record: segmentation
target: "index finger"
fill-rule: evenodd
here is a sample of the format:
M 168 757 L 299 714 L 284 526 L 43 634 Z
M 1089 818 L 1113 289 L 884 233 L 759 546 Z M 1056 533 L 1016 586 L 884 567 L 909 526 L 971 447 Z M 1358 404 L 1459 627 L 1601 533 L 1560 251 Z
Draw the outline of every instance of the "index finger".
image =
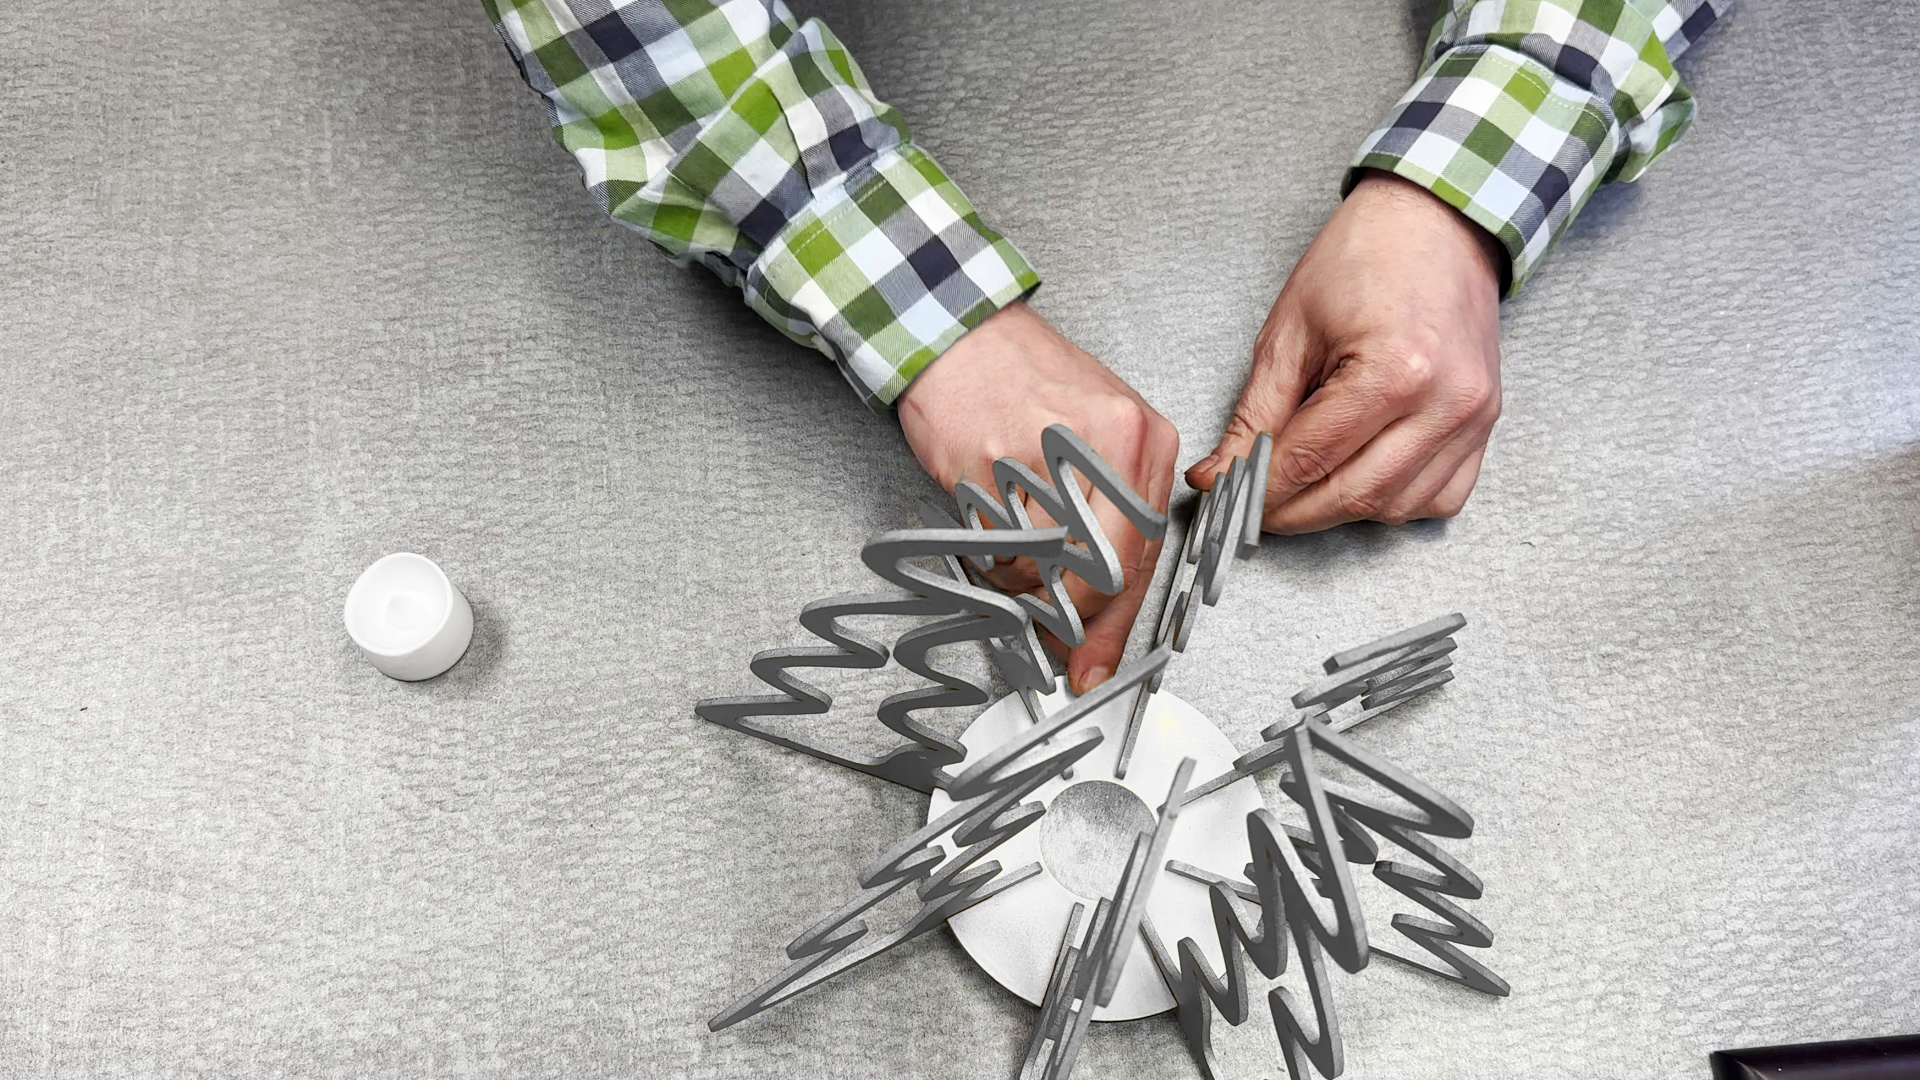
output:
M 1077 477 L 1077 483 L 1088 504 L 1095 525 L 1113 548 L 1116 563 L 1125 584 L 1118 593 L 1104 593 L 1070 570 L 1062 574 L 1062 586 L 1085 635 L 1091 621 L 1103 613 L 1117 597 L 1126 593 L 1139 575 L 1138 566 L 1145 556 L 1146 539 L 1119 508 L 1084 477 Z M 1043 509 L 1035 507 L 1032 513 L 1035 524 L 1054 524 Z M 1136 469 L 1128 468 L 1121 474 L 1132 484 L 1141 483 Z M 1043 582 L 1034 592 L 1045 597 L 1045 587 Z
M 1393 422 L 1410 413 L 1419 395 L 1418 376 L 1408 376 L 1392 366 L 1343 361 L 1329 378 L 1304 401 L 1275 435 L 1266 506 L 1275 509 L 1304 489 L 1326 478 Z
M 1085 643 L 1070 652 L 1068 659 L 1069 682 L 1077 693 L 1087 692 L 1106 680 L 1118 666 L 1154 575 L 1162 540 L 1149 540 L 1108 500 L 1097 496 L 1093 508 L 1102 528 L 1113 543 L 1126 581 L 1121 591 L 1110 599 L 1101 597 L 1099 609 L 1084 621 Z M 1152 448 L 1142 448 L 1140 466 L 1127 472 L 1128 478 L 1155 509 L 1164 514 L 1170 500 L 1175 477 L 1176 452 L 1165 461 L 1156 460 Z

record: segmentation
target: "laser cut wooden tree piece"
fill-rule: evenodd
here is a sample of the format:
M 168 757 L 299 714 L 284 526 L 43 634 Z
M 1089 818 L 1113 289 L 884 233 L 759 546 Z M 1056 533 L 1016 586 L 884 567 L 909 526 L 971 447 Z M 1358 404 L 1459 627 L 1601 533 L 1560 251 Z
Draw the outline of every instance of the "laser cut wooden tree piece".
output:
M 782 692 L 778 695 L 705 699 L 694 709 L 704 720 L 927 793 L 944 784 L 943 769 L 965 755 L 955 741 L 912 718 L 917 710 L 985 704 L 990 698 L 987 688 L 956 673 L 934 668 L 927 654 L 936 647 L 972 640 L 984 642 L 1003 679 L 1017 691 L 1054 688 L 1050 665 L 1032 628 L 1037 621 L 1073 647 L 1085 642 L 1079 616 L 1060 582 L 1067 569 L 1108 595 L 1124 587 L 1116 552 L 1094 517 L 1077 479 L 1081 474 L 1151 540 L 1164 535 L 1166 519 L 1130 489 L 1109 464 L 1062 424 L 1045 430 L 1041 444 L 1054 480 L 1050 486 L 1013 459 L 1002 459 L 994 470 L 1008 501 L 1004 507 L 974 484 L 960 484 L 957 498 L 972 527 L 938 527 L 882 533 L 862 545 L 861 561 L 900 591 L 836 596 L 809 604 L 800 615 L 801 625 L 830 646 L 762 651 L 749 664 L 754 675 Z M 877 642 L 838 626 L 841 617 L 873 614 L 941 618 L 901 634 L 893 644 L 892 659 L 935 685 L 890 696 L 876 710 L 882 724 L 910 740 L 875 758 L 824 746 L 765 726 L 756 717 L 823 714 L 831 708 L 832 696 L 787 672 L 792 668 L 883 668 L 889 651 Z M 1039 565 L 1053 603 L 1028 596 L 1011 597 L 972 583 L 958 570 L 965 559 L 989 570 L 995 558 L 1031 558 Z M 1060 526 L 1034 530 L 1018 491 L 1024 489 Z M 935 574 L 912 561 L 932 557 L 946 561 L 947 574 Z
M 1020 1074 L 1021 1080 L 1062 1080 L 1070 1074 L 1098 1007 L 1110 1001 L 1135 934 L 1143 920 L 1145 901 L 1159 875 L 1155 868 L 1162 866 L 1185 789 L 1193 773 L 1194 759 L 1188 758 L 1178 767 L 1154 830 L 1140 832 L 1111 896 L 1099 899 L 1084 948 L 1071 945 L 1082 908 L 1076 904 Z
M 1067 694 L 1040 645 L 1038 627 L 1074 647 L 1084 642 L 1083 624 L 1063 585 L 1067 571 L 1108 595 L 1125 586 L 1115 551 L 1094 517 L 1082 482 L 1111 501 L 1146 537 L 1160 538 L 1168 523 L 1070 430 L 1054 424 L 1042 436 L 1048 479 L 1009 458 L 995 464 L 995 493 L 965 482 L 955 492 L 959 521 L 937 506 L 921 508 L 922 528 L 882 533 L 862 546 L 862 562 L 897 589 L 832 597 L 805 606 L 798 621 L 826 646 L 761 651 L 748 666 L 779 694 L 702 700 L 695 713 L 721 726 L 936 796 L 927 824 L 884 848 L 857 874 L 858 893 L 788 944 L 789 965 L 711 1019 L 713 1031 L 742 1021 L 969 911 L 1020 902 L 1020 889 L 1048 875 L 1038 860 L 1006 868 L 995 855 L 1047 814 L 1047 799 L 1117 730 L 1120 746 L 1106 753 L 1114 782 L 1123 781 L 1170 659 L 1188 648 L 1198 607 L 1217 604 L 1230 563 L 1257 550 L 1272 440 L 1264 435 L 1196 503 L 1184 541 L 1162 553 L 1177 560 L 1150 650 L 1087 695 Z M 1376 953 L 1483 993 L 1505 996 L 1508 986 L 1461 949 L 1490 947 L 1492 934 L 1458 904 L 1481 896 L 1481 881 L 1435 842 L 1470 835 L 1472 818 L 1443 795 L 1341 734 L 1447 683 L 1462 617 L 1456 613 L 1328 657 L 1322 677 L 1296 694 L 1258 746 L 1196 786 L 1194 758 L 1180 762 L 1152 829 L 1139 832 L 1120 877 L 1106 894 L 1072 904 L 1038 1002 L 1041 1010 L 1019 1074 L 1022 1080 L 1064 1080 L 1074 1067 L 1097 1010 L 1112 1001 L 1135 941 L 1142 941 L 1204 1075 L 1220 1076 L 1211 1041 L 1215 1014 L 1238 1026 L 1252 1015 L 1249 965 L 1270 980 L 1296 955 L 1308 988 L 1309 1010 L 1281 987 L 1267 1001 L 1291 1077 L 1338 1076 L 1345 1061 L 1325 961 L 1355 973 Z M 819 716 L 832 708 L 832 696 L 791 673 L 795 668 L 879 669 L 892 659 L 928 683 L 883 700 L 874 717 L 906 741 L 880 755 L 854 754 L 766 724 L 762 718 Z M 1261 808 L 1245 818 L 1250 861 L 1238 877 L 1167 856 L 1182 809 L 1268 769 L 1308 823 L 1296 830 Z M 978 641 L 1032 725 L 973 750 L 915 717 L 922 710 L 986 704 L 989 687 L 933 664 L 932 649 Z M 1216 974 L 1192 936 L 1167 947 L 1146 912 L 1155 885 L 1166 873 L 1204 883 L 1224 970 Z M 1362 866 L 1425 913 L 1395 913 L 1389 924 L 1437 963 L 1371 945 L 1349 864 Z M 1047 595 L 1007 597 L 974 578 L 997 558 L 1030 558 Z M 840 619 L 875 614 L 921 620 L 887 645 L 840 625 Z M 911 885 L 919 906 L 892 927 L 875 934 L 864 920 Z M 1366 782 L 1358 787 L 1325 780 L 1315 763 L 1330 756 Z M 1127 711 L 1124 725 L 1101 730 L 1092 719 L 1109 706 Z M 1034 528 L 1032 506 L 1060 524 Z M 1042 695 L 1066 699 L 1049 713 Z

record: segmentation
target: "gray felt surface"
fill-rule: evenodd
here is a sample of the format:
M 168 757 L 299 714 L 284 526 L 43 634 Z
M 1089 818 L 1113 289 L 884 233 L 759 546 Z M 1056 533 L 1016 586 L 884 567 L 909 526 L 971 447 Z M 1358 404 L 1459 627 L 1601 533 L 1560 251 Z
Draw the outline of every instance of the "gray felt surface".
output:
M 791 617 L 810 598 L 869 585 L 855 550 L 930 492 L 890 419 L 867 414 L 827 364 L 763 328 L 727 291 L 595 216 L 474 0 L 11 3 L 0 80 L 0 884 L 0 1076 L 1010 1076 L 1033 1015 L 937 933 L 776 1013 L 715 1037 L 703 1021 L 780 965 L 785 941 L 849 894 L 854 869 L 923 813 L 922 799 L 695 721 L 695 698 L 751 691 L 750 652 L 803 640 Z M 1354 1077 L 1703 1077 L 1710 1048 L 1920 1030 L 1920 543 L 1920 76 L 1920 9 L 1911 3 L 1748 1 L 1683 66 L 1702 99 L 1697 130 L 1639 186 L 1604 191 L 1506 319 L 1506 412 L 1469 511 L 1453 523 L 1272 540 L 1236 574 L 1169 682 L 1245 746 L 1321 656 L 1436 613 L 1466 611 L 1459 682 L 1358 736 L 1460 798 L 1482 825 L 1467 845 L 1513 997 L 1495 1002 L 1383 965 L 1335 981 Z M 817 5 L 929 146 L 1047 277 L 1040 310 L 1143 390 L 1201 454 L 1226 416 L 1266 305 L 1324 218 L 1349 151 L 1411 78 L 1423 12 L 1395 2 L 839 2 Z M 471 655 L 439 681 L 401 686 L 374 672 L 341 630 L 342 597 L 367 562 L 401 548 L 435 557 L 472 599 L 479 625 Z M 1095 1030 L 1080 1076 L 1183 1077 L 1194 1069 L 1169 1018 Z

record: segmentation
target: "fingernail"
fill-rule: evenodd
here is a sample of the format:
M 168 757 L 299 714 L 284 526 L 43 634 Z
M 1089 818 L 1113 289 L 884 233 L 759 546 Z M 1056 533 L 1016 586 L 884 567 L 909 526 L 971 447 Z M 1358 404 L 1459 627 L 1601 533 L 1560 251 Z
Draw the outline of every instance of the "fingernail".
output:
M 1217 462 L 1220 456 L 1218 451 L 1215 452 L 1198 462 L 1192 467 L 1195 469 L 1203 470 L 1210 469 Z
M 1095 667 L 1087 671 L 1083 679 L 1083 686 L 1082 693 L 1090 691 L 1101 685 L 1111 677 L 1113 671 L 1106 667 Z

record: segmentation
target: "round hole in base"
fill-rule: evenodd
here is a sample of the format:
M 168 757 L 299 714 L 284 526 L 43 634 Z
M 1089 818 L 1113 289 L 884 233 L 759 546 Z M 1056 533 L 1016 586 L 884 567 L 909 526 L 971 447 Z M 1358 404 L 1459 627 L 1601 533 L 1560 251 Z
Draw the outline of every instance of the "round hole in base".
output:
M 1086 780 L 1066 788 L 1054 798 L 1041 822 L 1039 842 L 1042 865 L 1063 887 L 1089 900 L 1114 894 L 1139 833 L 1154 829 L 1157 817 L 1137 795 L 1120 784 L 1102 780 Z
M 1205 716 L 1165 689 L 1150 696 L 1129 770 L 1117 777 L 1116 764 L 1134 702 L 1125 695 L 1064 730 L 1057 739 L 1093 727 L 1104 739 L 1074 764 L 1075 778 L 1043 782 L 1025 801 L 1048 805 L 1047 814 L 985 855 L 1007 871 L 1070 861 L 1042 851 L 1042 832 L 1070 790 L 1097 780 L 1129 790 L 1141 805 L 1140 827 L 1149 827 L 1182 758 L 1196 758 L 1195 781 L 1229 770 L 1240 751 Z M 1082 906 L 1082 940 L 1098 899 L 1112 893 L 1114 881 L 1098 881 L 1095 896 L 1082 896 L 1045 870 L 953 915 L 948 923 L 960 945 L 993 979 L 1030 1004 L 1041 1004 L 1075 906 Z M 1250 858 L 1245 817 L 1265 804 L 1252 778 L 1245 778 L 1183 807 L 1165 857 L 1238 880 Z M 1155 929 L 1170 949 L 1190 936 L 1214 971 L 1222 969 L 1208 886 L 1165 869 L 1157 875 L 1146 906 Z M 1173 1008 L 1175 1004 L 1141 936 L 1136 934 L 1113 1000 L 1093 1014 L 1096 1021 L 1137 1019 Z M 969 757 L 952 768 L 959 771 L 1032 728 L 1032 717 L 1017 695 L 1009 695 L 984 711 L 960 737 Z M 1045 713 L 1056 712 L 1073 701 L 1063 682 L 1054 693 L 1041 696 Z M 932 822 L 955 805 L 942 788 L 930 796 L 927 819 Z M 1110 875 L 1117 880 L 1134 839 L 1128 834 L 1117 843 Z M 950 834 L 937 842 L 951 855 L 957 852 Z

